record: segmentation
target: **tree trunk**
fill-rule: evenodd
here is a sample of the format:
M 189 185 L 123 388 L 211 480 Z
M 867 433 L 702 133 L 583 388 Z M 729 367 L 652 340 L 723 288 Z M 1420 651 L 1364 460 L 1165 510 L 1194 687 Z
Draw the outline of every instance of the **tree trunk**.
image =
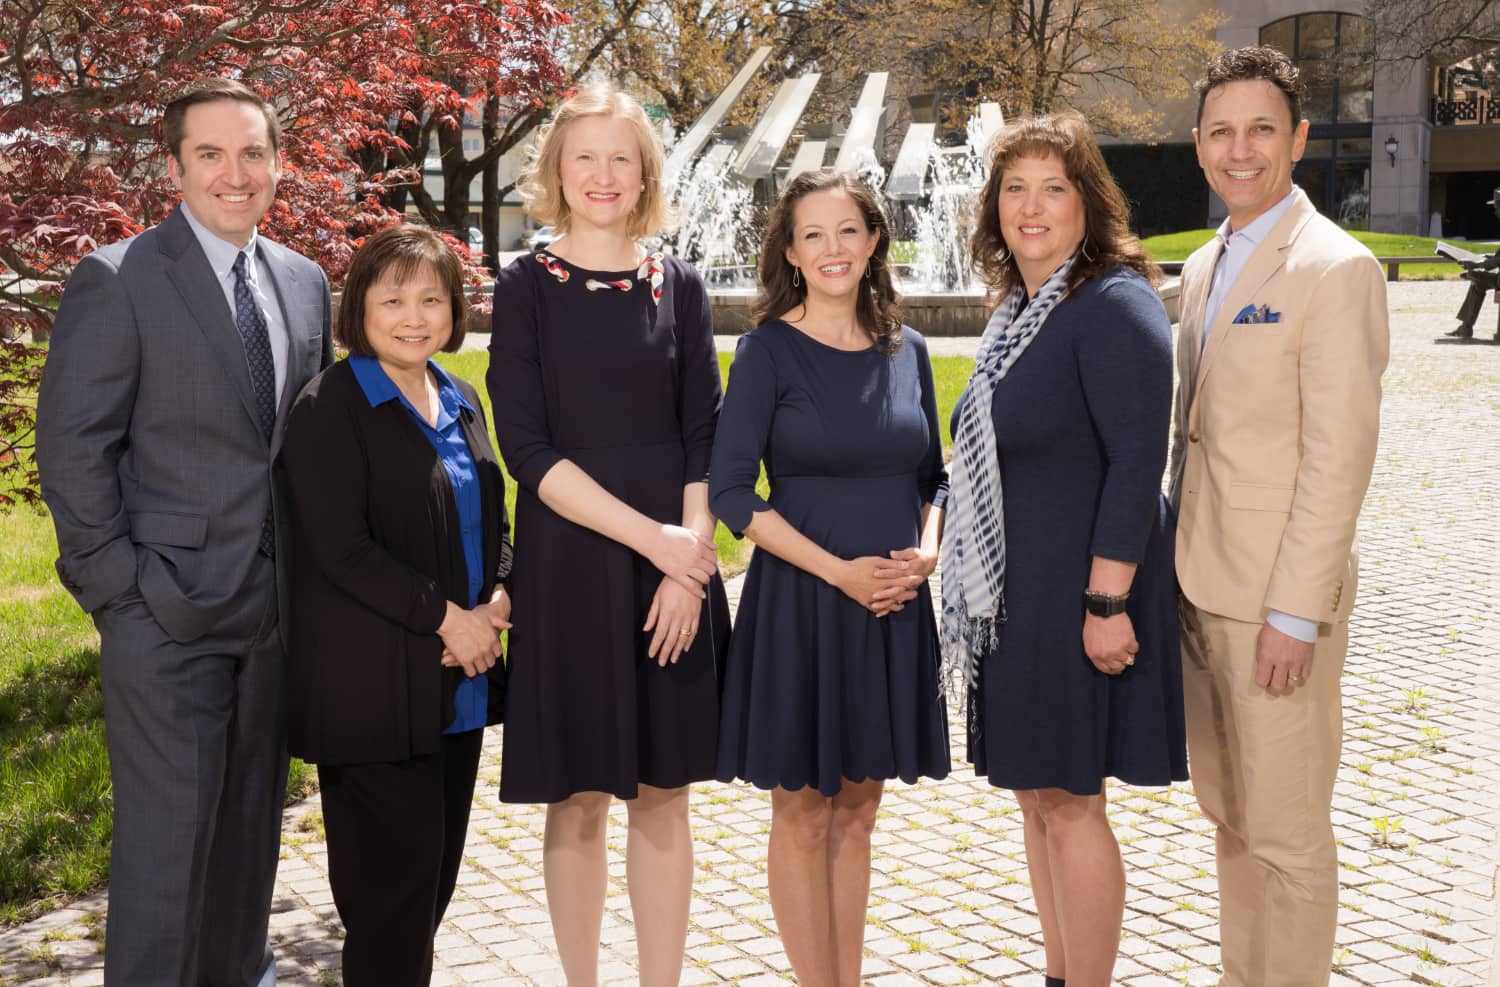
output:
M 498 179 L 500 162 L 498 157 L 486 164 L 482 173 L 482 194 L 481 227 L 483 238 L 483 257 L 486 268 L 493 274 L 498 273 L 499 231 L 499 214 L 502 202 Z M 483 143 L 487 147 L 498 140 L 499 99 L 491 94 L 485 101 L 481 125 Z
M 467 242 L 467 231 L 469 224 L 469 194 L 470 174 L 465 167 L 462 143 L 463 134 L 462 127 L 441 127 L 436 128 L 443 179 L 443 199 L 442 220 L 445 227 L 462 241 Z

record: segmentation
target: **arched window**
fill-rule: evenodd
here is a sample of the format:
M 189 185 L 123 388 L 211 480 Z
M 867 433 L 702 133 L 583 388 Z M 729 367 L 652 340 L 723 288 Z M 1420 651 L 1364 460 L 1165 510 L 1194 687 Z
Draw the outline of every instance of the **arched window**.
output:
M 1363 228 L 1368 226 L 1374 58 L 1374 29 L 1371 20 L 1353 14 L 1323 12 L 1294 15 L 1263 26 L 1259 40 L 1290 55 L 1301 71 L 1305 90 L 1302 109 L 1311 126 L 1306 154 L 1295 170 L 1295 180 L 1322 211 L 1346 227 Z

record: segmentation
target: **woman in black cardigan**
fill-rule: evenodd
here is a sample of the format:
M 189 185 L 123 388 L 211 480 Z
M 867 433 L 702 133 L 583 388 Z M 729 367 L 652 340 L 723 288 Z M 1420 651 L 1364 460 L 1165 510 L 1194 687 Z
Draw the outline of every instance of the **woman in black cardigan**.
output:
M 504 696 L 498 632 L 509 625 L 510 603 L 504 587 L 511 559 L 502 474 L 488 439 L 479 397 L 467 383 L 444 373 L 429 357 L 460 348 L 467 316 L 459 260 L 436 233 L 401 224 L 371 236 L 352 259 L 337 334 L 351 356 L 310 381 L 291 411 L 279 462 L 291 487 L 297 533 L 290 565 L 293 614 L 288 667 L 291 753 L 318 765 L 334 900 L 345 926 L 343 981 L 348 987 L 428 984 L 435 934 L 456 883 L 485 726 L 500 721 Z

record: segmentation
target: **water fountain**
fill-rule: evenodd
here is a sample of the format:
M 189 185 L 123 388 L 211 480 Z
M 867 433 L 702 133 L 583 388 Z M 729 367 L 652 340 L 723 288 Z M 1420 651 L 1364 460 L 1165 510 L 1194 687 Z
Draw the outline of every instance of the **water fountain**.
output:
M 675 202 L 678 215 L 678 231 L 673 244 L 673 251 L 701 271 L 710 289 L 731 289 L 751 286 L 754 282 L 753 266 L 746 261 L 755 253 L 759 230 L 754 222 L 753 187 L 749 182 L 726 178 L 726 164 L 734 150 L 734 144 L 717 143 L 685 172 L 676 189 Z
M 888 174 L 875 149 L 883 115 L 888 73 L 878 71 L 867 76 L 831 167 L 855 173 L 880 194 L 899 232 L 908 232 L 912 255 L 893 258 L 906 321 L 927 335 L 978 335 L 991 310 L 983 287 L 974 282 L 968 247 L 977 195 L 987 177 L 988 148 L 1004 122 L 998 103 L 983 103 L 967 123 L 967 140 L 959 146 L 939 146 L 934 122 L 911 123 Z M 750 307 L 755 291 L 755 262 L 765 205 L 781 184 L 803 171 L 825 167 L 829 140 L 805 136 L 784 171 L 778 166 L 820 77 L 816 72 L 784 80 L 742 144 L 714 137 L 717 130 L 771 51 L 760 47 L 709 108 L 670 150 L 663 180 L 680 222 L 667 247 L 699 267 L 709 285 L 717 332 L 741 332 L 751 328 Z M 1174 291 L 1163 291 L 1171 311 L 1176 296 Z

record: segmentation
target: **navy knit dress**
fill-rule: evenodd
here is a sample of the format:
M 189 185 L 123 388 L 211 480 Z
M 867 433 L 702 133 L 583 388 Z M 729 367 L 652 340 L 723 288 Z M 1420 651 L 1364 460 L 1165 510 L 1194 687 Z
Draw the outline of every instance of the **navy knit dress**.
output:
M 650 562 L 619 542 L 561 517 L 537 497 L 537 485 L 558 461 L 567 458 L 618 499 L 659 522 L 681 523 L 684 484 L 705 481 L 721 391 L 707 292 L 696 270 L 672 256 L 665 257 L 661 301 L 636 271 L 588 271 L 549 255 L 527 254 L 507 266 L 496 279 L 488 385 L 497 437 L 507 467 L 518 484 L 511 593 L 513 609 L 507 665 L 508 688 L 500 796 L 503 802 L 553 803 L 585 790 L 635 799 L 640 783 L 670 789 L 713 777 L 718 715 L 718 668 L 727 647 L 729 616 L 723 583 L 712 577 L 694 641 L 676 663 L 662 668 L 646 654 L 650 636 L 641 630 L 663 576 Z M 630 283 L 629 291 L 602 284 Z
M 1170 322 L 1150 284 L 1134 272 L 1118 269 L 1085 282 L 1057 305 L 1034 340 L 994 390 L 993 413 L 1003 479 L 1007 615 L 996 650 L 980 659 L 980 684 L 969 699 L 969 760 L 993 785 L 1010 789 L 1062 788 L 1076 795 L 1098 794 L 1105 776 L 1140 785 L 1164 785 L 1187 777 L 1182 686 L 1173 564 L 1174 527 L 1160 490 L 1168 446 L 1173 381 Z M 1097 672 L 1082 649 L 1082 599 L 1093 556 L 1139 564 L 1127 609 L 1141 648 L 1135 664 L 1118 677 Z M 967 392 L 952 413 L 955 426 Z
M 732 532 L 742 532 L 756 511 L 773 508 L 798 531 L 841 559 L 882 555 L 919 544 L 923 504 L 944 502 L 946 485 L 931 368 L 924 339 L 909 328 L 895 353 L 832 349 L 783 321 L 769 320 L 739 341 L 712 453 L 710 507 Z M 899 612 L 880 618 L 822 580 L 757 547 L 745 578 L 725 671 L 717 771 L 720 780 L 744 779 L 763 789 L 815 787 L 823 796 L 837 795 L 845 780 L 944 778 L 950 769 L 946 713 L 939 686 L 935 617 L 927 585 Z M 762 460 L 770 482 L 769 503 L 754 489 Z

